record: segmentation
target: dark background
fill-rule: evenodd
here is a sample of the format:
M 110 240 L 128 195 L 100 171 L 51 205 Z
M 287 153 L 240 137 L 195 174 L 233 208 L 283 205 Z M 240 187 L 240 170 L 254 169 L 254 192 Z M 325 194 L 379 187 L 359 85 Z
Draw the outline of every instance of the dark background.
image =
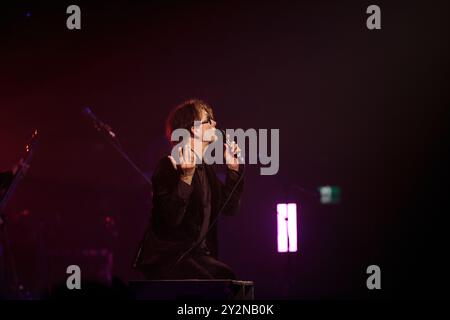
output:
M 65 277 L 65 268 L 70 264 L 80 264 L 85 275 L 102 280 L 108 272 L 125 283 L 140 276 L 129 268 L 152 206 L 146 182 L 102 139 L 80 112 L 86 105 L 114 128 L 127 152 L 150 177 L 156 162 L 169 148 L 164 136 L 164 120 L 171 108 L 188 98 L 197 97 L 212 103 L 220 126 L 227 128 L 280 128 L 280 170 L 276 176 L 260 176 L 258 166 L 248 166 L 241 212 L 235 217 L 220 220 L 220 258 L 232 266 L 241 279 L 256 281 L 256 298 L 296 299 L 301 298 L 418 298 L 443 297 L 448 286 L 448 226 L 445 219 L 449 211 L 449 90 L 449 36 L 448 5 L 443 2 L 377 2 L 382 12 L 382 30 L 370 31 L 366 28 L 366 1 L 326 2 L 187 1 L 97 3 L 80 1 L 82 30 L 70 31 L 66 27 L 68 1 L 53 5 L 29 3 L 2 5 L 0 27 L 0 170 L 11 168 L 22 155 L 25 142 L 35 127 L 40 131 L 40 142 L 32 166 L 7 208 L 7 227 L 20 283 L 29 297 L 37 297 Z M 289 256 L 276 252 L 276 202 L 295 201 L 299 204 L 299 252 Z M 325 207 L 297 192 L 299 186 L 313 191 L 319 185 L 339 185 L 342 189 L 342 203 Z M 382 291 L 366 290 L 366 267 L 374 263 L 382 267 Z

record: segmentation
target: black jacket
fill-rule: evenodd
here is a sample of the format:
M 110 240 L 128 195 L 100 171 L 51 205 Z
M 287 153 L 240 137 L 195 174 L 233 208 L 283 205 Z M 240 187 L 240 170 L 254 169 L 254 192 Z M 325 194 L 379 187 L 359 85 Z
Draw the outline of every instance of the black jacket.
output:
M 197 169 L 190 186 L 180 180 L 180 175 L 167 156 L 160 160 L 152 177 L 153 189 L 153 207 L 147 228 L 143 239 L 139 246 L 134 264 L 135 268 L 148 271 L 152 268 L 160 268 L 171 264 L 182 254 L 195 243 L 199 236 L 203 214 L 201 196 Z M 205 167 L 211 190 L 211 213 L 210 222 L 214 221 L 222 205 L 243 173 L 242 166 L 238 172 L 227 169 L 225 185 L 218 178 L 212 165 L 206 165 Z M 229 216 L 235 214 L 238 209 L 243 188 L 242 179 L 222 213 Z M 217 256 L 217 228 L 213 227 L 206 239 L 207 245 L 213 256 Z

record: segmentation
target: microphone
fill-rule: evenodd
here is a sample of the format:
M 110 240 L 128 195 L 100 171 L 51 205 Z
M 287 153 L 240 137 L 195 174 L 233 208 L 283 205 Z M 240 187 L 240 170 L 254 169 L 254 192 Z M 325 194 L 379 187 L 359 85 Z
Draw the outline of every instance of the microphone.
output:
M 88 106 L 83 109 L 83 114 L 92 120 L 94 123 L 95 128 L 99 131 L 102 129 L 106 131 L 112 138 L 115 138 L 116 136 L 117 135 L 113 132 L 111 127 L 97 118 L 97 117 Z
M 225 130 L 220 128 L 215 128 L 221 132 L 224 138 L 225 142 L 230 148 L 231 151 L 231 149 L 232 143 L 235 141 L 232 141 L 227 137 L 226 132 Z M 236 155 L 240 164 L 244 164 L 244 160 L 241 154 L 241 151 L 238 151 Z

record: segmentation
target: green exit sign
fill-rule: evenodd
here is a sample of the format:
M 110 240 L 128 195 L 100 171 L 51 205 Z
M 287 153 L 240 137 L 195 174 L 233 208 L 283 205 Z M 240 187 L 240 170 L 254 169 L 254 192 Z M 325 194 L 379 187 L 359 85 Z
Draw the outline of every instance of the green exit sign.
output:
M 332 204 L 339 203 L 341 199 L 341 191 L 340 187 L 336 186 L 321 186 L 318 188 L 320 195 L 320 202 L 323 204 Z

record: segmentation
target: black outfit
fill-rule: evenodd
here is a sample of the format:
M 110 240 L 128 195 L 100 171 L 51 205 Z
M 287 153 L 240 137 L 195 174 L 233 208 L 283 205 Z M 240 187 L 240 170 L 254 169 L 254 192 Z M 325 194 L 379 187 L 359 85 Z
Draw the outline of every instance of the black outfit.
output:
M 206 234 L 211 222 L 215 220 L 220 209 L 243 172 L 241 167 L 239 172 L 227 169 L 225 185 L 216 176 L 213 166 L 204 164 L 197 165 L 191 185 L 184 182 L 180 179 L 180 173 L 173 165 L 169 158 L 165 157 L 159 162 L 152 178 L 153 188 L 153 208 L 148 227 L 139 248 L 134 267 L 141 271 L 147 279 L 186 279 L 190 278 L 201 279 L 236 279 L 235 275 L 227 265 L 217 260 L 217 227 L 214 226 L 200 245 L 173 268 L 176 260 L 195 243 L 196 243 Z M 226 215 L 233 215 L 238 209 L 243 186 L 242 179 L 222 213 Z

